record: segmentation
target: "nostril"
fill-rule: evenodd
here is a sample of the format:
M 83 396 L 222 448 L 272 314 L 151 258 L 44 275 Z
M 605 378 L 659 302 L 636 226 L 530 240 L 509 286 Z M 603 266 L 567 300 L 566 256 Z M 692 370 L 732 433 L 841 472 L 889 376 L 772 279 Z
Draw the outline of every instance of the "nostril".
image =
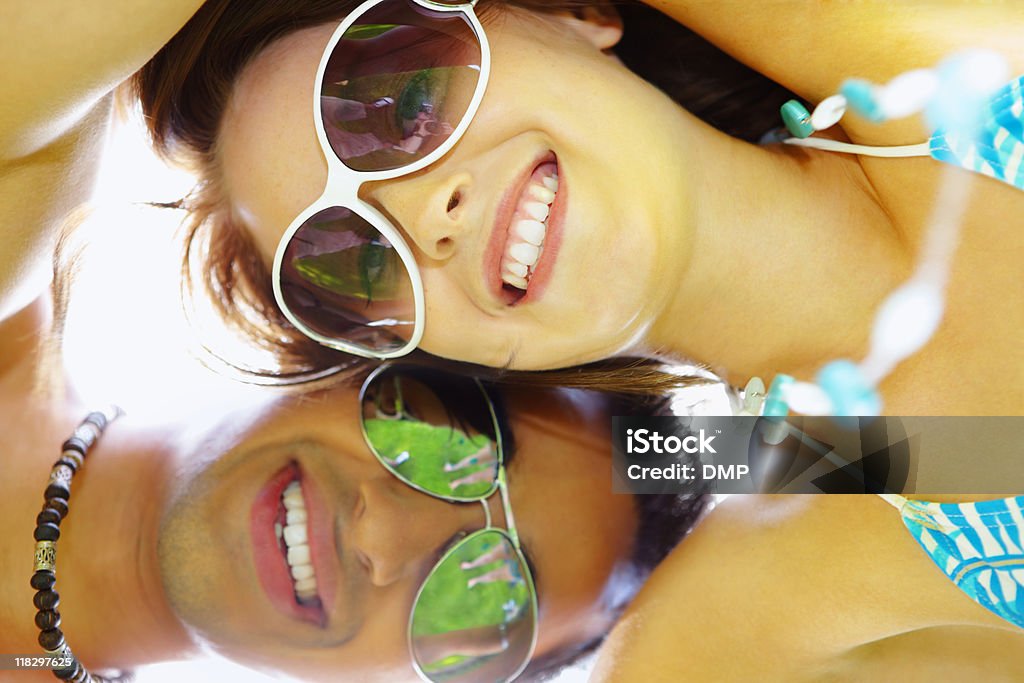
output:
M 452 193 L 452 194 L 448 202 L 446 211 L 450 213 L 456 209 L 459 205 L 461 200 L 461 193 L 457 190 Z

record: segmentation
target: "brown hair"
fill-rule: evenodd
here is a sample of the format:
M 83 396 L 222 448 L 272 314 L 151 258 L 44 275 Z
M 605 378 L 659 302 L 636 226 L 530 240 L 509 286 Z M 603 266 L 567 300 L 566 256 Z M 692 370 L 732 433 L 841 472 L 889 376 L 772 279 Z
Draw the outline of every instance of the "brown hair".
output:
M 185 27 L 132 79 L 132 92 L 139 101 L 155 148 L 163 157 L 198 174 L 197 188 L 178 205 L 189 211 L 184 227 L 183 292 L 187 303 L 204 299 L 235 335 L 266 352 L 274 362 L 263 364 L 240 363 L 229 353 L 207 346 L 207 352 L 250 379 L 292 377 L 358 361 L 315 343 L 294 329 L 276 307 L 271 288 L 271 277 L 247 230 L 233 219 L 218 185 L 217 142 L 220 122 L 235 81 L 249 60 L 277 39 L 300 29 L 337 20 L 360 3 L 356 0 L 303 0 L 299 2 L 255 2 L 251 0 L 207 0 Z M 616 52 L 623 61 L 692 112 L 731 134 L 751 140 L 769 128 L 786 93 L 777 85 L 725 55 L 698 36 L 645 6 L 628 2 L 620 7 L 627 30 Z M 649 360 L 615 359 L 575 368 L 544 372 L 517 373 L 439 361 L 443 366 L 508 382 L 601 389 L 631 393 L 661 394 L 674 388 L 709 381 L 709 373 L 686 376 L 664 371 L 663 363 Z M 603 3 L 592 0 L 509 0 L 507 4 L 541 12 L 576 11 Z M 481 13 L 496 9 L 502 1 L 482 2 Z

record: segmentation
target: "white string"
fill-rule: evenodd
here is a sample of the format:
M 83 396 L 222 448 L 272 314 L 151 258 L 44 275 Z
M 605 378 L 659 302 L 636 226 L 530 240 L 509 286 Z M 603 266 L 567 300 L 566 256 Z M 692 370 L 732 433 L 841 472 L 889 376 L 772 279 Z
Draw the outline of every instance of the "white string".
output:
M 800 138 L 790 137 L 781 142 L 791 145 L 820 149 L 829 151 L 880 157 L 896 158 L 929 156 L 929 142 L 924 142 L 912 145 L 892 146 L 868 146 L 842 142 L 823 138 Z

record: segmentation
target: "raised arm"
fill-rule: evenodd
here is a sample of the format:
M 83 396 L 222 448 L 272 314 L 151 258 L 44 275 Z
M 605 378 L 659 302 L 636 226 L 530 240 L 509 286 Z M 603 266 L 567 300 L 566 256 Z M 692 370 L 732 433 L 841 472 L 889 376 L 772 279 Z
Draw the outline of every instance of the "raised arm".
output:
M 1000 52 L 1008 59 L 1013 76 L 1024 72 L 1024 2 L 983 3 L 958 0 L 925 3 L 900 0 L 863 0 L 859 2 L 827 2 L 820 0 L 644 0 L 649 4 L 694 30 L 731 55 L 814 103 L 836 92 L 841 82 L 848 77 L 860 77 L 883 83 L 905 70 L 933 66 L 948 54 L 969 47 L 986 47 Z M 865 133 L 877 138 L 879 128 L 847 118 L 843 126 L 853 138 Z
M 0 34 L 0 89 L 5 95 L 0 101 L 0 159 L 9 160 L 25 156 L 50 144 L 72 128 L 107 93 L 141 66 L 184 25 L 201 4 L 203 0 L 163 0 L 151 3 L 126 0 L 93 0 L 74 2 L 44 0 L 37 2 L 15 2 L 6 4 Z
M 0 322 L 42 295 L 49 280 L 49 261 L 57 230 L 71 210 L 88 199 L 105 133 L 112 89 L 139 68 L 175 34 L 201 5 L 203 0 L 161 0 L 155 3 L 124 0 L 40 0 L 5 2 L 0 29 L 0 147 Z

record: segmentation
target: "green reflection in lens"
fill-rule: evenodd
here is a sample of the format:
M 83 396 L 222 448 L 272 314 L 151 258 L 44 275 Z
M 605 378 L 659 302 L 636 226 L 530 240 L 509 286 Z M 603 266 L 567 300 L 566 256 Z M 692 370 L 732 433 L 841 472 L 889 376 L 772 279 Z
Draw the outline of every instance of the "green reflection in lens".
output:
M 384 34 L 393 29 L 399 26 L 395 24 L 361 24 L 352 26 L 344 33 L 343 40 L 366 40 L 374 38 Z
M 307 282 L 333 293 L 363 300 L 367 302 L 393 300 L 401 287 L 404 270 L 394 249 L 372 242 L 353 248 L 299 258 L 293 262 L 294 268 Z
M 504 666 L 511 672 L 528 654 L 534 618 L 530 587 L 523 565 L 508 539 L 498 531 L 485 531 L 474 535 L 459 544 L 433 571 L 423 586 L 413 611 L 411 631 L 413 645 L 420 667 L 435 680 L 475 680 L 471 672 L 499 656 L 507 660 Z
M 364 423 L 367 436 L 377 453 L 393 471 L 405 480 L 423 489 L 448 498 L 476 498 L 485 495 L 493 489 L 497 468 L 494 446 L 484 434 L 469 436 L 459 429 L 447 425 L 437 426 L 411 419 L 384 419 L 368 418 Z

